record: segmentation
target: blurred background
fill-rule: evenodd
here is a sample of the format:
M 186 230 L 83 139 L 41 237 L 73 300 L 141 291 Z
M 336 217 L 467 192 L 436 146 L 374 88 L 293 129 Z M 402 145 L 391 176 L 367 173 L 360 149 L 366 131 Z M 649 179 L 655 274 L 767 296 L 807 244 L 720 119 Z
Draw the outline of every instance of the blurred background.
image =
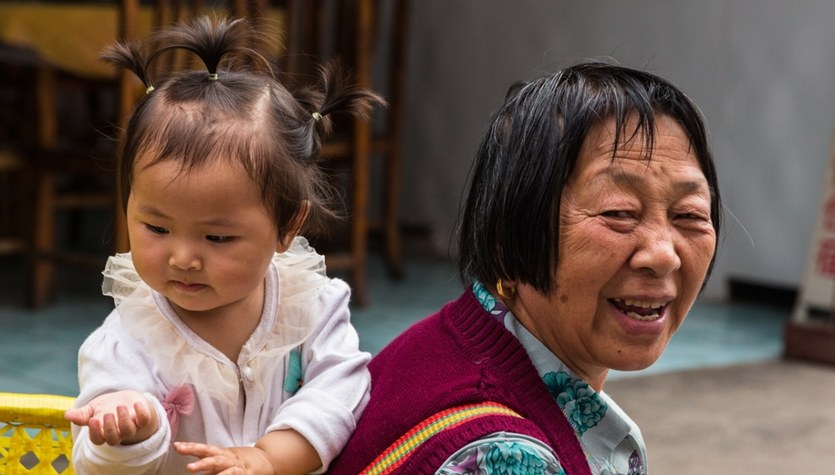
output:
M 835 104 L 835 3 L 828 0 L 636 0 L 630 1 L 488 0 L 208 2 L 203 6 L 263 18 L 286 53 L 281 68 L 302 83 L 311 79 L 311 60 L 337 55 L 349 62 L 359 82 L 382 92 L 391 106 L 374 112 L 371 122 L 345 121 L 325 147 L 326 169 L 340 191 L 347 218 L 338 226 L 310 237 L 327 256 L 329 269 L 354 287 L 354 317 L 364 348 L 374 353 L 405 327 L 461 293 L 450 248 L 470 164 L 487 121 L 511 84 L 587 58 L 606 58 L 664 76 L 687 92 L 703 111 L 709 129 L 726 210 L 717 264 L 701 300 L 658 364 L 637 374 L 613 374 L 610 391 L 639 420 L 650 443 L 650 465 L 662 473 L 831 473 L 835 455 L 821 445 L 835 425 L 835 408 L 827 408 L 835 359 L 830 312 L 834 266 L 826 251 L 830 186 Z M 126 2 L 0 2 L 0 296 L 0 391 L 75 393 L 75 350 L 112 307 L 100 294 L 100 271 L 109 252 L 127 248 L 112 184 L 113 133 L 144 88 L 104 67 L 95 59 L 102 46 L 120 36 L 136 36 L 171 17 L 155 17 L 153 4 Z M 720 384 L 727 404 L 708 398 Z M 785 359 L 787 342 L 802 359 Z M 749 392 L 735 396 L 735 385 Z

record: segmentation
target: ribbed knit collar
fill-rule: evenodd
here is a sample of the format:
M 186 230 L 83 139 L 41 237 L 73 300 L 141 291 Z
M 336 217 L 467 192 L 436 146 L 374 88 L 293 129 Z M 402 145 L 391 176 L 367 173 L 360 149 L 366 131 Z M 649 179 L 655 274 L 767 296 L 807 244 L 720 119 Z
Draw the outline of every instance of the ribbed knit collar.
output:
M 514 335 L 500 322 L 487 313 L 471 291 L 465 291 L 459 299 L 446 306 L 442 311 L 442 316 L 456 335 L 464 340 L 461 347 L 469 349 L 473 361 L 480 363 L 486 372 L 493 373 L 494 379 L 506 385 L 502 389 L 518 401 L 523 416 L 533 421 L 546 432 L 550 444 L 557 452 L 560 462 L 569 474 L 591 474 L 588 463 L 573 429 L 547 389 L 523 347 Z

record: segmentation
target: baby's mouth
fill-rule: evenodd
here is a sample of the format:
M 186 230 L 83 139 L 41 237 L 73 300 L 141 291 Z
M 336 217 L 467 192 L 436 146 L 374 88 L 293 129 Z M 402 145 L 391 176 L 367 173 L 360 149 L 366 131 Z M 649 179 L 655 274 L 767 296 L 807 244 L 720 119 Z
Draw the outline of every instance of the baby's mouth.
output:
M 619 310 L 631 318 L 641 321 L 653 321 L 661 318 L 669 302 L 657 301 L 648 301 L 629 299 L 622 299 L 614 298 L 609 301 Z

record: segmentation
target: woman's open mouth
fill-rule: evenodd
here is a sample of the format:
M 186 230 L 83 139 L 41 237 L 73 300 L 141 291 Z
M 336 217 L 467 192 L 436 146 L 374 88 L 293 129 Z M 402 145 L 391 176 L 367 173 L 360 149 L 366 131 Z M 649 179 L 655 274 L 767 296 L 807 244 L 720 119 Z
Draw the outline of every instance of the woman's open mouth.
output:
M 609 300 L 616 308 L 629 317 L 636 320 L 647 322 L 653 321 L 662 317 L 665 309 L 669 303 L 668 301 L 648 301 L 629 299 L 621 299 L 615 298 Z

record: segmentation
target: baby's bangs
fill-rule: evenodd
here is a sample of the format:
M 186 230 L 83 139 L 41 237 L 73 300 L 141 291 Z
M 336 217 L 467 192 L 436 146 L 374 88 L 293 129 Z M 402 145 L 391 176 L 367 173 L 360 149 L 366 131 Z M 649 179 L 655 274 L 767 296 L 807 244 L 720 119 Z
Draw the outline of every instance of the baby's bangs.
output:
M 168 105 L 158 107 L 154 114 L 155 120 L 147 125 L 142 138 L 138 140 L 137 159 L 142 159 L 146 166 L 162 161 L 174 161 L 179 162 L 183 170 L 187 171 L 217 160 L 240 163 L 251 176 L 257 167 L 254 163 L 258 155 L 263 155 L 265 149 L 275 145 L 262 143 L 270 136 L 257 130 L 257 126 L 251 118 L 232 117 L 228 114 L 212 113 L 205 108 L 195 104 L 179 104 L 174 106 Z

